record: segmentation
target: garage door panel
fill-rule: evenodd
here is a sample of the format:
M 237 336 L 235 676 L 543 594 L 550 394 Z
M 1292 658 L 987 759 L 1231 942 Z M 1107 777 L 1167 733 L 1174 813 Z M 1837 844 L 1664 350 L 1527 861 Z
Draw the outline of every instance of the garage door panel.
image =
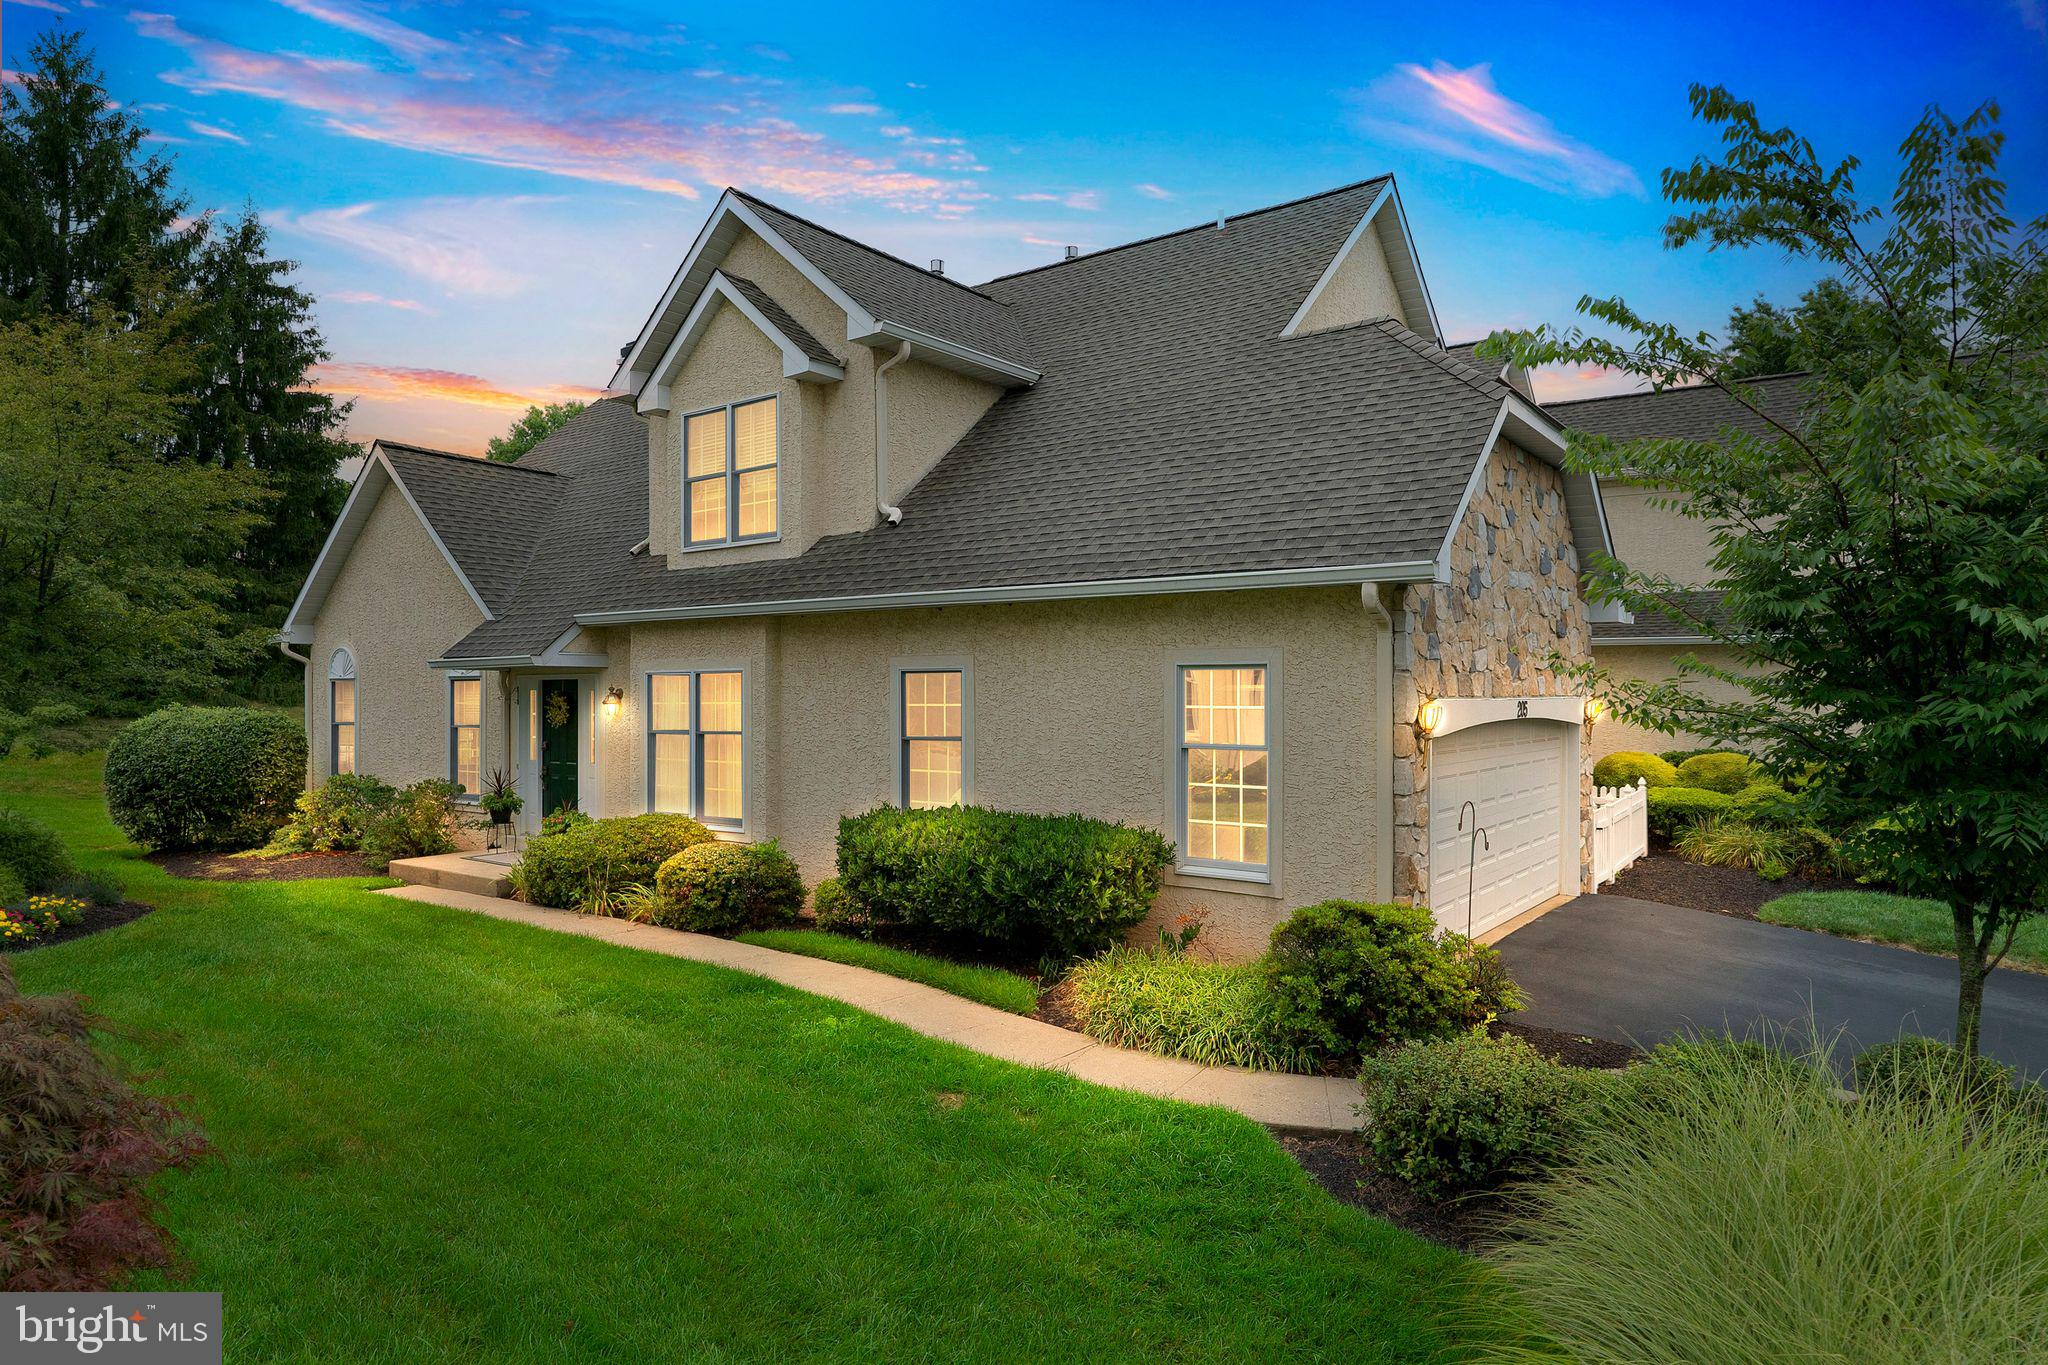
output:
M 1563 867 L 1561 822 L 1564 794 L 1565 727 L 1540 721 L 1511 721 L 1475 727 L 1433 741 L 1430 759 L 1431 827 L 1431 904 L 1440 923 L 1463 932 L 1480 933 L 1556 895 Z M 1474 847 L 1472 814 L 1466 814 L 1464 833 L 1457 828 L 1466 801 L 1472 802 L 1487 843 Z

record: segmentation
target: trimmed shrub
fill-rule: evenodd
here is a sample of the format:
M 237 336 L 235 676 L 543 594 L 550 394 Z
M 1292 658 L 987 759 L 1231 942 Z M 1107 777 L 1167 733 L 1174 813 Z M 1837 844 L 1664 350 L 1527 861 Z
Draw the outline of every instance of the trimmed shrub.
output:
M 857 900 L 848 892 L 839 878 L 831 877 L 819 882 L 811 894 L 811 905 L 815 923 L 820 930 L 844 934 L 851 933 L 866 935 L 872 931 L 872 920 Z
M 651 917 L 662 926 L 705 933 L 729 934 L 748 929 L 762 929 L 792 922 L 804 901 L 804 888 L 796 865 L 774 840 L 751 844 L 705 842 L 686 849 L 661 863 L 655 877 L 656 900 Z
M 1509 1178 L 1540 1173 L 1562 1161 L 1595 1114 L 1597 1090 L 1615 1079 L 1605 1073 L 1569 1068 L 1550 1061 L 1519 1037 L 1489 1035 L 1481 1027 L 1451 1037 L 1387 1049 L 1362 1061 L 1359 1078 L 1366 1098 L 1360 1110 L 1369 1121 L 1365 1139 L 1381 1169 L 1438 1198 L 1496 1186 Z
M 1980 1116 L 2009 1112 L 2048 1122 L 2048 1092 L 2038 1085 L 2020 1081 L 2015 1069 L 1988 1057 L 1970 1057 L 1947 1043 L 1913 1035 L 1867 1049 L 1854 1059 L 1855 1088 L 1868 1103 L 1961 1109 Z
M 13 908 L 20 908 L 26 900 L 29 894 L 25 884 L 17 872 L 11 867 L 0 863 L 0 909 Z
M 1067 1000 L 1082 1031 L 1099 1041 L 1212 1065 L 1231 1065 L 1265 1070 L 1309 1071 L 1314 1059 L 1310 1052 L 1282 1041 L 1273 1027 L 1272 999 L 1258 965 L 1208 963 L 1157 948 L 1117 948 L 1076 966 L 1066 979 Z
M 1474 965 L 1494 952 L 1454 935 L 1438 936 L 1432 914 L 1424 907 L 1333 900 L 1302 908 L 1275 929 L 1262 965 L 1272 997 L 1276 1034 L 1290 1046 L 1342 1058 L 1395 1041 L 1445 1035 L 1459 1030 L 1484 1012 Z
M 71 996 L 23 996 L 7 964 L 0 961 L 0 1109 L 10 1120 L 0 1126 L 0 1239 L 0 1288 L 10 1291 L 102 1291 L 140 1267 L 167 1264 L 170 1245 L 154 1218 L 146 1183 L 161 1169 L 186 1164 L 204 1148 L 200 1136 L 165 1101 L 139 1093 L 102 1062 L 89 1045 L 90 1020 Z
M 59 880 L 47 890 L 49 894 L 101 906 L 120 904 L 125 896 L 119 883 L 102 876 L 92 875 L 75 875 Z
M 461 787 L 443 779 L 424 779 L 396 792 L 390 802 L 374 816 L 362 837 L 361 849 L 365 862 L 376 871 L 384 871 L 393 860 L 450 853 L 457 847 L 452 832 Z
M 292 816 L 273 836 L 263 851 L 267 854 L 288 854 L 315 851 L 352 851 L 360 848 L 369 829 L 399 796 L 396 788 L 376 777 L 364 774 L 339 774 L 317 787 L 299 793 Z
M 1595 785 L 1612 788 L 1633 787 L 1639 779 L 1646 780 L 1649 787 L 1654 788 L 1674 785 L 1677 781 L 1677 768 L 1652 753 L 1623 751 L 1609 754 L 1595 764 L 1594 777 Z
M 1676 786 L 1651 789 L 1647 794 L 1649 828 L 1652 833 L 1667 839 L 1674 839 L 1702 818 L 1725 813 L 1732 809 L 1734 798 L 1724 793 L 1691 787 Z
M 836 863 L 843 888 L 878 920 L 973 939 L 1016 954 L 1070 958 L 1098 952 L 1114 944 L 1149 913 L 1173 854 L 1173 845 L 1154 831 L 1073 815 L 1057 816 L 1011 813 L 972 806 L 928 810 L 879 809 L 840 821 Z
M 1805 823 L 1806 803 L 1783 787 L 1771 782 L 1756 782 L 1734 795 L 1731 811 L 1732 816 L 1749 824 L 1777 828 L 1793 828 Z
M 1729 751 L 1712 748 L 1692 748 L 1662 751 L 1657 755 L 1675 768 L 1690 758 L 1700 755 L 1727 752 Z
M 0 807 L 0 867 L 11 871 L 25 892 L 38 892 L 50 889 L 77 872 L 71 855 L 54 830 L 22 812 Z
M 712 839 L 710 832 L 695 820 L 675 814 L 649 814 L 590 821 L 553 836 L 531 840 L 517 868 L 516 884 L 527 901 L 561 909 L 609 908 L 634 885 L 653 885 L 660 865 L 681 851 Z
M 117 733 L 109 747 L 104 773 L 109 815 L 127 837 L 148 850 L 253 848 L 288 820 L 306 778 L 307 748 L 302 728 L 284 713 L 249 709 L 170 706 L 137 720 Z
M 1518 1212 L 1490 1253 L 1505 1292 L 1484 1301 L 1518 1329 L 1539 1328 L 1556 1359 L 1591 1361 L 2011 1361 L 2037 1359 L 2048 1332 L 2041 1229 L 2048 1226 L 2048 1131 L 2013 1116 L 1980 1120 L 1952 1109 L 1847 1103 L 1812 1079 L 1827 1059 L 1796 1072 L 1758 1064 L 1727 1051 L 1701 1056 L 1664 1105 L 1614 1105 L 1579 1136 L 1566 1166 L 1518 1190 Z
M 1748 755 L 1732 752 L 1718 751 L 1694 755 L 1677 766 L 1676 777 L 1678 785 L 1733 795 L 1755 782 L 1765 780 Z

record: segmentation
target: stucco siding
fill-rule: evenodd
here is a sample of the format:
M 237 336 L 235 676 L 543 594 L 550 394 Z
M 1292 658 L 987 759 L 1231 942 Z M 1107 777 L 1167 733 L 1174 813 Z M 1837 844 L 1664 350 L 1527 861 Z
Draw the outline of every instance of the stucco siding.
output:
M 1601 489 L 1617 558 L 1637 572 L 1666 577 L 1680 585 L 1697 586 L 1711 582 L 1712 574 L 1707 565 L 1713 551 L 1710 524 L 1685 516 L 1674 507 L 1657 505 L 1674 497 L 1672 490 L 1617 480 L 1602 480 Z
M 448 777 L 449 707 L 447 675 L 427 665 L 484 619 L 398 489 L 387 486 L 381 493 L 312 627 L 307 716 L 313 779 L 331 776 L 329 668 L 335 649 L 346 648 L 354 658 L 357 677 L 357 771 L 401 785 L 426 777 Z M 483 681 L 483 772 L 504 761 L 495 677 L 486 674 Z
M 1299 332 L 1314 332 L 1390 316 L 1407 323 L 1376 226 L 1368 227 L 1345 257 L 1304 318 Z
M 1679 676 L 1678 660 L 1691 655 L 1708 665 L 1731 669 L 1742 668 L 1736 651 L 1726 646 L 1684 645 L 1652 645 L 1630 646 L 1602 644 L 1595 650 L 1595 660 L 1614 680 L 1658 682 Z M 1686 733 L 1669 734 L 1628 724 L 1610 716 L 1594 726 L 1589 745 L 1595 759 L 1617 751 L 1661 752 L 1675 749 L 1704 747 L 1711 741 Z M 1748 700 L 1748 692 L 1717 679 L 1693 677 L 1689 685 L 1695 693 L 1713 700 Z
M 603 735 L 603 814 L 624 814 L 647 808 L 646 673 L 662 669 L 741 667 L 747 671 L 746 807 L 749 837 L 775 837 L 796 857 L 809 883 L 832 874 L 839 817 L 895 801 L 899 738 L 894 668 L 904 660 L 963 659 L 971 670 L 970 760 L 972 799 L 1004 809 L 1083 813 L 1161 829 L 1178 842 L 1175 665 L 1229 657 L 1268 662 L 1278 671 L 1276 743 L 1280 773 L 1273 884 L 1258 886 L 1176 874 L 1159 901 L 1159 916 L 1206 912 L 1205 943 L 1231 957 L 1253 956 L 1290 909 L 1332 896 L 1370 898 L 1376 881 L 1376 775 L 1385 769 L 1384 722 L 1373 715 L 1376 630 L 1353 587 L 648 625 L 610 631 L 611 670 L 600 686 L 621 685 L 628 702 Z

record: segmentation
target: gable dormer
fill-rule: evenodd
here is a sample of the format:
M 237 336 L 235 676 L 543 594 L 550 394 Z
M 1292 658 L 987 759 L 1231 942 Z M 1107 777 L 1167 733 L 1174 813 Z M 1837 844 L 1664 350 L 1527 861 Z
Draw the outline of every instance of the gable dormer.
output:
M 793 556 L 826 536 L 864 530 L 895 514 L 903 496 L 1005 391 L 1036 381 L 1037 371 L 1023 363 L 1023 335 L 1005 304 L 728 190 L 621 364 L 612 385 L 632 392 L 649 429 L 649 551 L 676 568 Z M 878 432 L 889 433 L 878 461 Z
M 1391 316 L 1416 333 L 1444 342 L 1395 185 L 1389 177 L 1281 333 L 1286 336 L 1304 335 Z

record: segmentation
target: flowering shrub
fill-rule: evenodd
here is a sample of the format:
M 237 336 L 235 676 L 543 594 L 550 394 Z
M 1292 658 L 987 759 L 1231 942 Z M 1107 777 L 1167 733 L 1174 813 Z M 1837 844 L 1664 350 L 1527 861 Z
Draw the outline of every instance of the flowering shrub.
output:
M 31 896 L 23 907 L 0 909 L 0 949 L 24 947 L 66 926 L 82 922 L 88 907 L 87 902 L 77 897 L 56 895 Z

